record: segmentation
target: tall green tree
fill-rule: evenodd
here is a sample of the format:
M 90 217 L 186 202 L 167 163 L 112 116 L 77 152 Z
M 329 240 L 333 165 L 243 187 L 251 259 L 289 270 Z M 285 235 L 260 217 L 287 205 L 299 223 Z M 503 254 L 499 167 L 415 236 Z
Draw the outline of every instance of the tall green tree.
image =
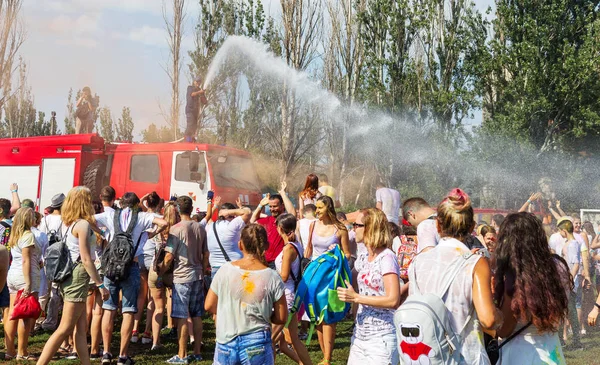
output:
M 115 125 L 110 108 L 107 106 L 97 109 L 98 118 L 100 119 L 99 129 L 97 125 L 97 130 L 99 130 L 99 134 L 103 137 L 105 141 L 110 142 L 115 141 Z
M 121 115 L 116 123 L 116 131 L 115 140 L 121 142 L 132 142 L 133 138 L 133 132 L 134 126 L 129 107 L 123 107 Z
M 598 61 L 600 54 L 600 22 L 598 18 L 599 1 L 585 0 L 529 1 L 496 0 L 497 16 L 494 22 L 494 37 L 489 44 L 489 54 L 481 69 L 480 86 L 485 93 L 484 106 L 486 118 L 483 124 L 483 130 L 490 133 L 499 133 L 506 137 L 532 146 L 541 154 L 563 151 L 600 153 L 600 146 L 597 142 L 600 133 L 600 72 Z

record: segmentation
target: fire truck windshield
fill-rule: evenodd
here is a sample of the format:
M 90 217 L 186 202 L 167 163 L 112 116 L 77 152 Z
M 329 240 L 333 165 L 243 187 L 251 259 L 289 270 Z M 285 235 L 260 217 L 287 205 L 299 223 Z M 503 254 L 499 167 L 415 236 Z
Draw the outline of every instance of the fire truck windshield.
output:
M 260 190 L 257 175 L 250 157 L 244 156 L 230 155 L 224 158 L 218 154 L 209 154 L 208 158 L 216 186 L 220 186 L 248 190 Z

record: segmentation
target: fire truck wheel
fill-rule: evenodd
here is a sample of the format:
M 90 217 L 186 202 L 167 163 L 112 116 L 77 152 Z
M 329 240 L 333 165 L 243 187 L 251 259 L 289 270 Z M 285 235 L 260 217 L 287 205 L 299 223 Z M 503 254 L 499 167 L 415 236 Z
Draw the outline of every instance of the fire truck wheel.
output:
M 97 198 L 99 195 L 101 190 L 105 184 L 104 178 L 106 167 L 106 160 L 95 160 L 87 167 L 84 176 L 84 185 L 91 190 L 92 197 Z

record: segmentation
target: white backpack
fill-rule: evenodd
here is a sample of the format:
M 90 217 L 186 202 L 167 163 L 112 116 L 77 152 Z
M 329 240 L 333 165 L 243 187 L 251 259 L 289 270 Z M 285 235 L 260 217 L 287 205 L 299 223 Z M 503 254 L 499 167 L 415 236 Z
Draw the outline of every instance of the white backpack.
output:
M 415 270 L 409 270 L 409 282 L 414 284 L 414 291 L 395 313 L 394 318 L 399 348 L 401 364 L 412 365 L 429 364 L 433 365 L 444 364 L 459 364 L 461 358 L 460 343 L 460 333 L 456 334 L 452 328 L 448 311 L 442 299 L 446 294 L 455 278 L 465 266 L 472 253 L 469 252 L 456 258 L 443 275 L 446 279 L 439 293 L 433 293 L 421 294 L 416 281 Z M 412 263 L 414 265 L 419 256 L 416 256 Z

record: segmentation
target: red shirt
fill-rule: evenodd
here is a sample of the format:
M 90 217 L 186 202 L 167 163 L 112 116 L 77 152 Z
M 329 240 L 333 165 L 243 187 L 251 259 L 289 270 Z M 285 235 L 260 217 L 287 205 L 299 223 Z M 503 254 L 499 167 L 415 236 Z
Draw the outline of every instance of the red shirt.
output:
M 284 246 L 284 242 L 277 230 L 276 218 L 272 216 L 267 217 L 259 219 L 255 222 L 261 225 L 266 229 L 269 246 L 268 250 L 266 250 L 265 255 L 267 262 L 274 262 L 276 258 L 282 251 Z

